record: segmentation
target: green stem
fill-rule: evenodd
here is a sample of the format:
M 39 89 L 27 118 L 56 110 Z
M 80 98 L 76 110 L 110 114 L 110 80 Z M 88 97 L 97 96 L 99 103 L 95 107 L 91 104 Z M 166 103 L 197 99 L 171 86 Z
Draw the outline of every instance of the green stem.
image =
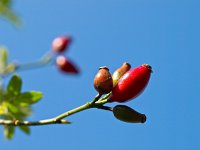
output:
M 106 101 L 108 100 L 93 102 L 101 96 L 99 95 L 97 96 L 96 96 L 94 100 L 83 105 L 79 107 L 73 109 L 62 114 L 61 114 L 54 118 L 56 120 L 60 120 L 67 117 L 71 115 L 87 109 L 94 108 L 98 108 L 98 107 L 103 105 L 104 104 L 108 102 Z
M 49 51 L 49 52 L 45 54 L 42 58 L 33 62 L 26 63 L 20 64 L 12 63 L 6 66 L 6 68 L 2 71 L 0 73 L 0 77 L 5 77 L 9 75 L 18 70 L 26 70 L 33 69 L 46 66 L 47 65 L 51 63 L 53 59 L 52 60 L 53 56 L 53 55 L 51 51 Z
M 83 111 L 87 109 L 93 108 L 97 108 L 106 110 L 105 105 L 105 107 L 101 107 L 106 103 L 107 103 L 107 99 L 105 100 L 99 100 L 94 103 L 94 100 L 95 100 L 100 97 L 98 96 L 96 97 L 95 97 L 93 101 L 87 103 L 83 105 L 68 111 L 55 117 L 50 119 L 46 119 L 37 121 L 27 121 L 11 120 L 6 120 L 0 119 L 0 125 L 17 126 L 36 126 L 40 125 L 57 124 L 70 124 L 70 122 L 66 120 L 63 120 L 63 118 L 65 118 L 76 113 Z
M 52 61 L 52 54 L 53 53 L 49 52 L 46 54 L 40 59 L 36 61 L 22 64 L 18 64 L 16 69 L 19 70 L 24 70 L 33 69 L 46 66 L 48 64 Z
M 81 106 L 71 110 L 59 115 L 53 119 L 57 120 L 60 120 L 71 115 L 79 112 L 87 109 L 91 108 L 91 103 L 87 103 Z
M 14 126 L 36 126 L 41 125 L 56 124 L 70 124 L 70 122 L 66 120 L 59 120 L 55 121 L 51 119 L 47 119 L 38 121 L 27 121 L 11 120 L 5 120 L 1 119 L 0 122 L 1 125 Z
M 103 94 L 98 93 L 95 97 L 91 103 L 91 105 L 92 105 L 99 100 L 102 95 Z
M 102 106 L 102 105 L 96 108 L 108 111 L 113 111 L 113 108 L 112 107 L 104 106 Z

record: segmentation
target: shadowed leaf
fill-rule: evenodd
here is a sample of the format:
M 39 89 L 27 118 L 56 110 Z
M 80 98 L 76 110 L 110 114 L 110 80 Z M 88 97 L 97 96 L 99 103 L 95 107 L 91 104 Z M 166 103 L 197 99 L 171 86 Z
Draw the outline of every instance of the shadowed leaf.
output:
M 21 77 L 17 75 L 13 75 L 8 84 L 7 89 L 8 95 L 9 93 L 12 97 L 12 95 L 16 96 L 19 95 L 21 91 L 22 83 Z
M 10 113 L 11 112 L 13 114 L 15 114 L 19 112 L 20 110 L 20 108 L 10 103 L 6 103 L 6 104 L 8 108 Z
M 25 133 L 29 135 L 30 133 L 30 127 L 26 126 L 19 126 L 19 129 Z
M 15 127 L 11 126 L 4 126 L 4 136 L 8 139 L 12 139 L 14 137 Z
M 10 7 L 11 3 L 11 0 L 0 0 L 0 3 L 5 6 L 8 7 Z

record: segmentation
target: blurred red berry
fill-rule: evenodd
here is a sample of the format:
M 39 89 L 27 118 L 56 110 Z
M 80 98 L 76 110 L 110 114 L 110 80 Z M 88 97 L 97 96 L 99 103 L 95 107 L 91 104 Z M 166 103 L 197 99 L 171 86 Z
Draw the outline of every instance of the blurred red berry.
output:
M 152 71 L 151 66 L 147 64 L 144 64 L 134 69 L 130 70 L 123 75 L 119 80 L 116 86 L 113 88 L 112 93 L 109 99 L 109 102 L 125 102 L 138 96 L 144 90 L 148 83 Z
M 67 73 L 78 74 L 79 72 L 78 68 L 68 59 L 64 56 L 58 56 L 56 60 L 56 64 L 57 66 L 62 72 Z
M 62 36 L 55 38 L 52 43 L 52 47 L 53 51 L 57 52 L 58 53 L 64 52 L 68 47 L 71 41 L 71 38 L 67 36 Z

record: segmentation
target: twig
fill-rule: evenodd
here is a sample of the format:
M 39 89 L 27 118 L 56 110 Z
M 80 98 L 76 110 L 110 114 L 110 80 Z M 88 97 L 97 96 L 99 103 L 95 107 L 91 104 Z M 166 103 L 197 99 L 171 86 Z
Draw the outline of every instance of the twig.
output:
M 102 95 L 103 94 L 98 93 L 95 97 L 91 103 L 92 106 L 96 101 L 98 101 L 99 100 Z
M 87 103 L 81 106 L 68 111 L 53 118 L 49 119 L 42 120 L 38 121 L 26 121 L 12 120 L 8 120 L 0 119 L 0 125 L 17 126 L 37 126 L 41 125 L 58 124 L 70 124 L 70 122 L 66 120 L 63 120 L 63 118 L 65 118 L 69 116 L 82 111 L 87 109 L 94 108 L 101 108 L 101 106 L 105 104 L 106 102 L 107 104 L 107 98 L 106 100 L 98 101 L 94 103 L 93 103 L 96 97 L 95 97 L 93 101 Z
M 10 63 L 12 64 L 7 65 L 5 69 L 0 71 L 0 77 L 5 77 L 15 72 L 16 71 L 20 71 L 33 69 L 42 67 L 46 66 L 52 62 L 53 62 L 53 55 L 51 51 L 50 51 L 43 56 L 43 57 L 38 60 L 31 62 L 19 64 L 15 63 Z
M 11 120 L 5 120 L 1 119 L 0 122 L 1 125 L 16 126 L 35 126 L 40 125 L 55 124 L 70 124 L 70 122 L 66 120 L 57 120 L 49 119 L 37 121 L 27 121 Z
M 113 108 L 108 106 L 100 106 L 96 108 L 109 111 L 113 111 Z
M 18 64 L 16 68 L 18 70 L 28 70 L 38 68 L 43 67 L 50 63 L 52 61 L 52 57 L 53 55 L 51 51 L 49 51 L 49 52 L 45 54 L 42 58 L 36 61 L 22 64 Z

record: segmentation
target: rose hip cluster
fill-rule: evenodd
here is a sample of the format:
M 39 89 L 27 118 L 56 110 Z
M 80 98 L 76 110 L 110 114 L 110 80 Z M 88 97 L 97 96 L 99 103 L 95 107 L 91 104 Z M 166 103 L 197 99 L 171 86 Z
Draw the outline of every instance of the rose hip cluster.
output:
M 120 103 L 129 101 L 130 100 L 137 97 L 144 90 L 148 83 L 152 70 L 150 65 L 146 64 L 144 64 L 138 67 L 131 69 L 131 65 L 127 63 L 124 63 L 121 67 L 114 72 L 112 76 L 111 75 L 108 68 L 104 67 L 100 67 L 99 70 L 94 79 L 94 86 L 97 91 L 101 94 L 106 94 L 110 92 L 112 92 L 110 97 L 109 98 L 109 102 L 120 102 Z
M 102 95 L 103 94 L 111 93 L 108 99 L 108 102 L 117 102 L 121 103 L 129 101 L 135 98 L 141 94 L 147 85 L 149 81 L 151 75 L 152 69 L 150 65 L 146 64 L 142 64 L 142 65 L 135 68 L 131 69 L 131 65 L 129 63 L 125 63 L 119 68 L 111 75 L 108 68 L 104 67 L 100 67 L 99 70 L 94 79 L 94 85 L 95 89 Z M 127 106 L 123 105 L 117 105 L 112 109 L 114 116 L 118 119 L 122 121 L 135 123 L 138 122 L 144 123 L 146 121 L 146 117 L 144 114 L 140 114 L 140 113 Z
M 66 57 L 63 53 L 67 50 L 72 40 L 71 37 L 67 36 L 62 36 L 55 38 L 52 43 L 52 49 L 54 53 L 58 54 L 58 55 L 56 59 L 56 64 L 59 70 L 63 72 L 64 73 L 78 74 L 79 72 L 78 68 L 77 67 L 70 59 L 66 58 Z

